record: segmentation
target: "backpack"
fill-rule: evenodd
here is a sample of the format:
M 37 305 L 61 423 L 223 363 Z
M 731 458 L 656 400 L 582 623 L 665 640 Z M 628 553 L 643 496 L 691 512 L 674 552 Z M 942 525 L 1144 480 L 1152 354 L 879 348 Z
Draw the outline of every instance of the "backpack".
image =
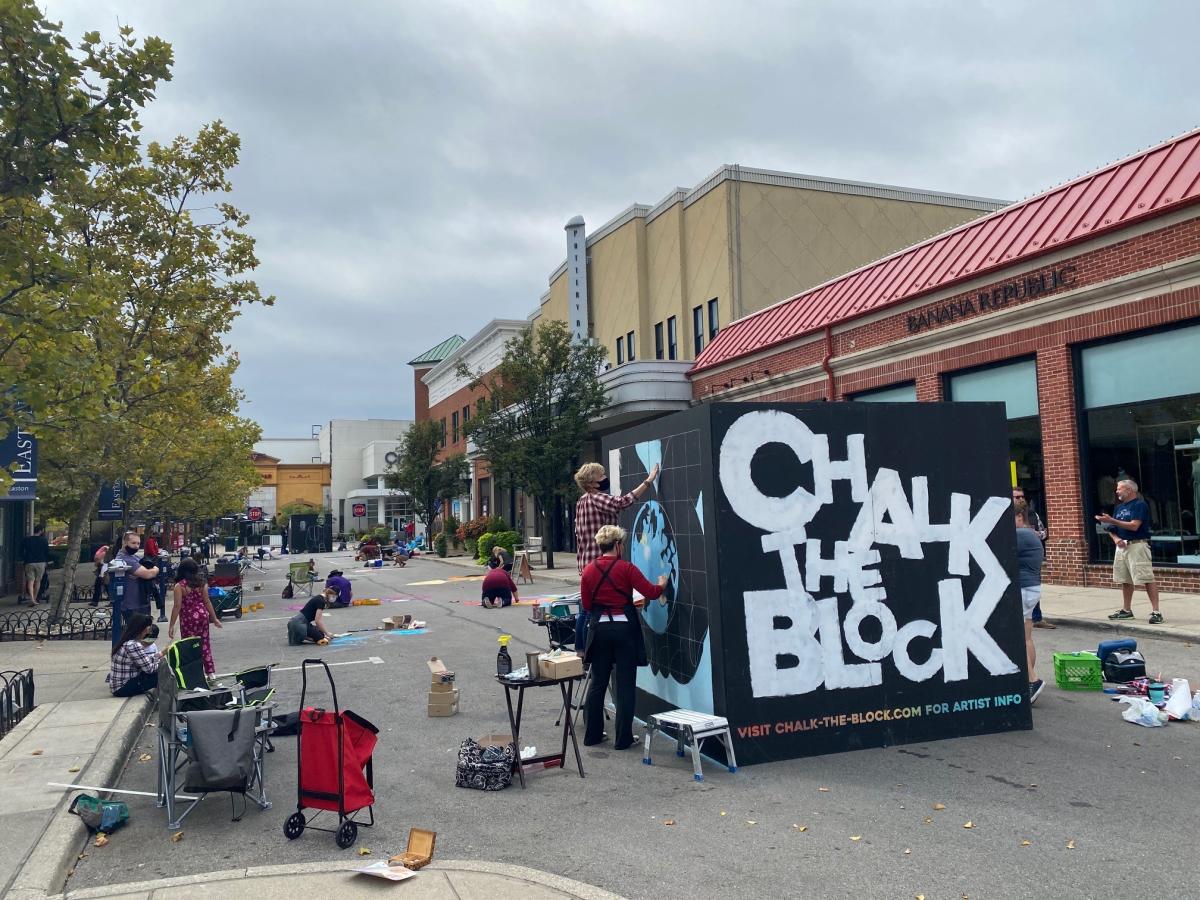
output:
M 1103 665 L 1103 676 L 1105 681 L 1116 683 L 1124 683 L 1146 676 L 1146 667 L 1143 655 L 1138 650 L 1114 650 L 1106 656 Z
M 294 595 L 294 589 L 292 581 L 289 579 L 282 592 L 282 599 L 293 599 Z
M 461 743 L 456 770 L 456 786 L 487 791 L 498 791 L 512 785 L 512 770 L 516 759 L 513 745 L 481 747 L 473 738 L 467 738 Z

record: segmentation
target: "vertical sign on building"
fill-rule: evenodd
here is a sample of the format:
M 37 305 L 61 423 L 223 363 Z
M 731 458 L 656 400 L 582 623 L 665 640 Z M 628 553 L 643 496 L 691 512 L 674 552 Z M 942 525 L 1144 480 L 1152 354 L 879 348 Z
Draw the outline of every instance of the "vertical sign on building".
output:
M 573 337 L 580 341 L 586 341 L 589 336 L 589 314 L 587 284 L 587 251 L 584 219 L 580 216 L 575 216 L 566 224 L 567 250 L 566 270 L 568 290 L 568 319 Z
M 27 501 L 36 499 L 37 467 L 37 441 L 33 434 L 18 427 L 0 441 L 0 468 L 6 469 L 12 478 L 12 482 L 6 493 L 0 495 L 0 499 Z

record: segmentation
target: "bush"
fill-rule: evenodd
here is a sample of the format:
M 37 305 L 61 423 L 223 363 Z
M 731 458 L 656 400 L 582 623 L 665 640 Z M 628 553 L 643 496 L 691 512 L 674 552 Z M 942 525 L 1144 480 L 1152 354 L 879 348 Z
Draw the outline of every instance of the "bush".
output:
M 387 525 L 377 525 L 371 533 L 371 534 L 382 543 L 386 543 L 390 540 L 391 530 Z
M 490 556 L 497 536 L 490 532 L 487 532 L 480 536 L 477 542 L 477 557 L 480 562 L 485 564 L 487 560 Z
M 507 531 L 509 530 L 506 522 L 501 516 L 493 516 L 487 519 L 485 530 L 494 534 Z
M 493 546 L 499 545 L 505 548 L 511 554 L 515 553 L 514 549 L 516 544 L 521 542 L 519 533 L 515 531 L 506 531 L 498 533 L 494 537 Z M 491 551 L 489 548 L 489 555 Z
M 435 549 L 439 557 L 446 557 L 448 552 L 446 533 L 444 532 L 437 535 L 434 543 Z
M 464 545 L 468 555 L 475 557 L 477 553 L 477 541 L 475 538 L 467 537 L 464 542 Z
M 460 525 L 460 522 L 452 515 L 446 515 L 444 522 L 444 531 L 452 535 L 456 532 Z
M 475 541 L 485 533 L 497 530 L 489 527 L 489 519 L 483 516 L 474 518 L 460 526 L 458 530 L 459 539 L 464 542 L 468 539 Z

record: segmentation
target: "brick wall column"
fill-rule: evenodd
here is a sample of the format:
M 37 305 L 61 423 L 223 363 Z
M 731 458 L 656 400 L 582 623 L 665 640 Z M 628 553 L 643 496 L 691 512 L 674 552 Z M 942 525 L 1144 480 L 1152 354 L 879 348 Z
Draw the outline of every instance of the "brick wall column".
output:
M 1085 566 L 1088 554 L 1081 483 L 1074 373 L 1072 355 L 1069 346 L 1061 345 L 1039 350 L 1036 357 L 1040 422 L 1046 498 L 1046 522 L 1049 533 L 1043 580 L 1050 583 L 1081 585 L 1085 583 Z
M 916 396 L 919 402 L 937 402 L 943 400 L 943 385 L 941 376 L 937 372 L 918 376 L 915 381 Z

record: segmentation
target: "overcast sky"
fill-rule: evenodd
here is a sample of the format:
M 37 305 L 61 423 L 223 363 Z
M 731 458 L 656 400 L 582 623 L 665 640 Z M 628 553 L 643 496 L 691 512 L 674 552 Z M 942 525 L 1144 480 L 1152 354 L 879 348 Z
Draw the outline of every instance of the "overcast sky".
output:
M 724 163 L 1018 200 L 1199 125 L 1194 63 L 1200 4 L 1177 2 L 740 2 L 404 2 L 248 0 L 47 0 L 47 10 L 73 41 L 93 27 L 109 38 L 122 23 L 172 42 L 176 58 L 174 77 L 143 116 L 150 138 L 166 139 L 219 117 L 243 139 L 233 201 L 249 213 L 262 264 L 254 277 L 278 304 L 245 313 L 232 333 L 248 415 L 261 423 L 267 436 L 300 436 L 330 418 L 412 417 L 413 389 L 408 360 L 455 332 L 469 337 L 491 318 L 528 316 L 565 253 L 563 224 L 577 213 L 595 228 L 634 202 L 655 203 L 677 185 L 691 187 Z

